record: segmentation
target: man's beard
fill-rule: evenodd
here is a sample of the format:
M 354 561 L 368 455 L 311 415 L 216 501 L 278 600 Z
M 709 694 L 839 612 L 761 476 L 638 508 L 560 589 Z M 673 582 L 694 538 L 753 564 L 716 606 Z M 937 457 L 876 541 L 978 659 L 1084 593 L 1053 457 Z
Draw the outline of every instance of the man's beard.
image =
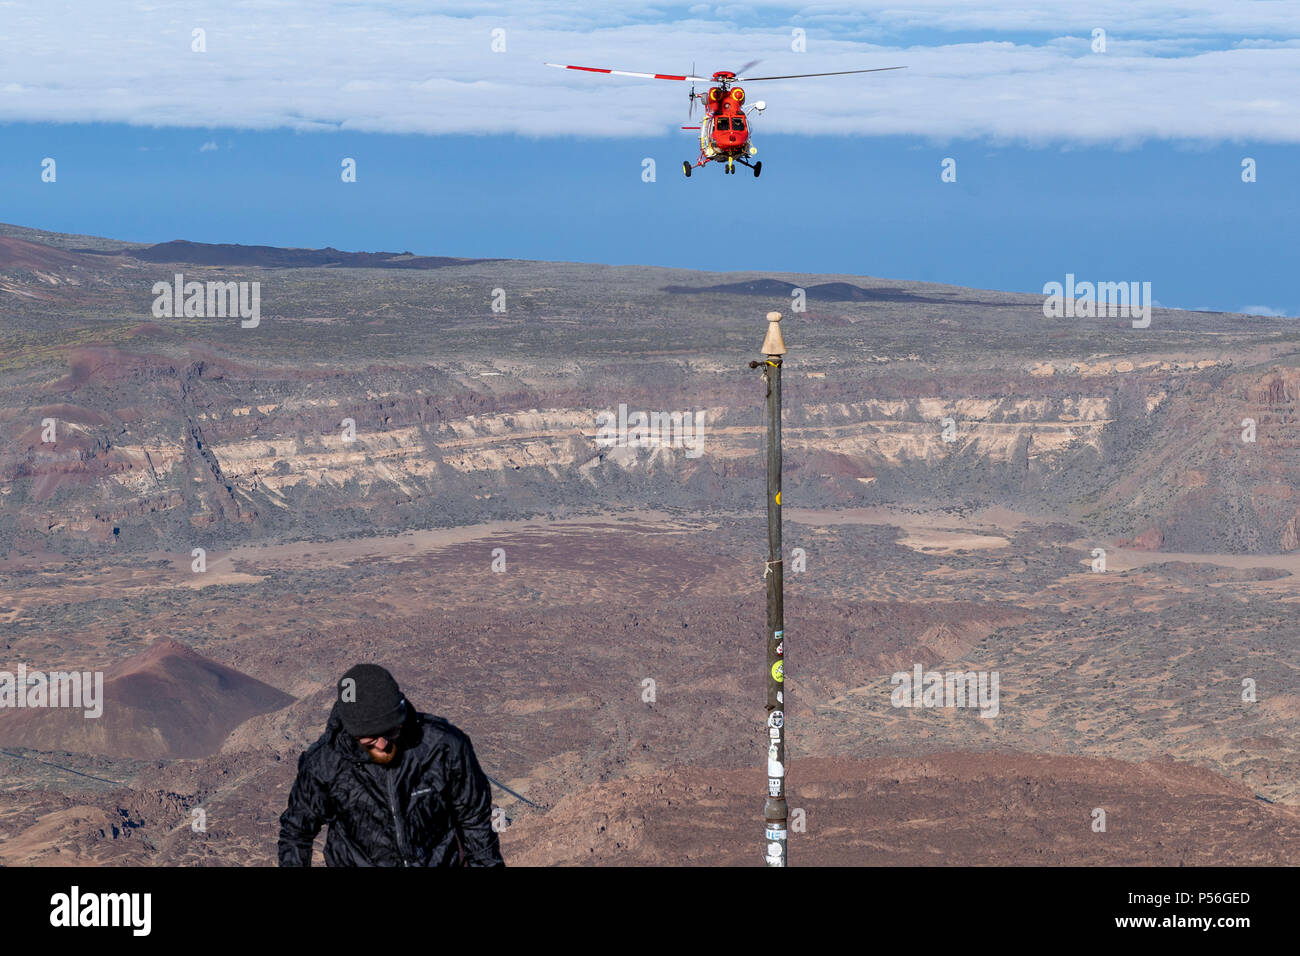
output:
M 371 760 L 377 764 L 383 765 L 387 765 L 394 761 L 398 755 L 399 749 L 397 743 L 390 741 L 388 751 L 384 752 L 372 747 L 365 748 Z

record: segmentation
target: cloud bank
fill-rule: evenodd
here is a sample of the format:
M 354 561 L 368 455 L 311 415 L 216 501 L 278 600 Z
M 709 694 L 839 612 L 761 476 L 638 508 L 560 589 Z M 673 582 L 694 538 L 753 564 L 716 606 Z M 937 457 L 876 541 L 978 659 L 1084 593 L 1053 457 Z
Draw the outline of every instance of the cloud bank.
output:
M 1031 143 L 1134 143 L 1144 139 L 1300 143 L 1300 39 L 1300 0 L 1218 0 L 1011 4 L 915 0 L 904 8 L 883 2 L 795 5 L 757 0 L 736 4 L 630 6 L 533 0 L 463 3 L 247 0 L 230 4 L 107 4 L 93 0 L 0 0 L 0 122 L 121 122 L 143 126 L 354 131 L 427 134 L 468 133 L 603 137 L 660 135 L 686 123 L 686 85 L 546 69 L 545 60 L 634 70 L 709 73 L 761 57 L 761 75 L 908 66 L 894 73 L 762 83 L 763 132 L 853 135 L 913 135 Z M 1105 30 L 1105 51 L 1097 51 L 1094 30 Z

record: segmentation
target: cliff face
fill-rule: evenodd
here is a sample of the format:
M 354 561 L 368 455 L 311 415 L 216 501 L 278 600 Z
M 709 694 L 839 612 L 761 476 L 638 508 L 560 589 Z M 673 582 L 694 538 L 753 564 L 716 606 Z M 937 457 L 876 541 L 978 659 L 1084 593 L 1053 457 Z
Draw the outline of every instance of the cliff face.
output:
M 122 547 L 154 546 L 196 528 L 224 541 L 269 534 L 309 519 L 322 532 L 378 524 L 389 527 L 464 520 L 645 496 L 662 506 L 748 507 L 761 473 L 762 426 L 754 383 L 732 373 L 700 371 L 666 389 L 641 383 L 583 383 L 576 378 L 490 393 L 469 369 L 386 368 L 383 391 L 361 386 L 353 373 L 325 373 L 306 380 L 293 368 L 239 369 L 202 361 L 175 361 L 130 349 L 74 350 L 66 373 L 35 392 L 61 401 L 0 410 L 0 425 L 10 438 L 0 456 L 0 484 L 11 534 L 37 534 L 54 542 L 116 538 Z M 992 494 L 1027 493 L 1085 454 L 1100 455 L 1113 401 L 1100 382 L 1056 395 L 1018 394 L 1013 380 L 996 397 L 950 398 L 899 381 L 889 397 L 862 399 L 849 382 L 790 362 L 786 387 L 786 479 L 804 503 L 865 503 L 887 495 L 970 493 L 986 481 Z M 636 412 L 690 413 L 693 427 L 639 439 L 601 438 L 599 416 L 621 404 Z
M 58 550 L 175 548 L 427 526 L 622 504 L 748 511 L 762 497 L 762 387 L 744 364 L 761 340 L 763 310 L 782 303 L 754 293 L 755 283 L 710 284 L 709 276 L 661 270 L 522 263 L 441 263 L 436 275 L 416 271 L 247 267 L 243 272 L 82 252 L 9 238 L 0 255 L 15 343 L 0 368 L 0 549 L 24 542 Z M 1272 320 L 1164 312 L 1143 332 L 1095 319 L 1066 326 L 1042 318 L 1038 298 L 877 281 L 854 301 L 810 302 L 814 311 L 789 316 L 784 398 L 787 501 L 810 506 L 919 501 L 1007 502 L 1074 514 L 1115 539 L 1158 540 L 1172 550 L 1293 550 L 1300 546 L 1300 503 L 1292 499 L 1300 462 L 1292 434 L 1300 376 Z M 225 319 L 154 320 L 148 313 L 151 283 L 176 273 L 262 283 L 268 312 L 254 330 Z M 602 435 L 600 415 L 666 415 L 662 436 Z M 508 289 L 509 312 L 491 311 L 492 286 Z

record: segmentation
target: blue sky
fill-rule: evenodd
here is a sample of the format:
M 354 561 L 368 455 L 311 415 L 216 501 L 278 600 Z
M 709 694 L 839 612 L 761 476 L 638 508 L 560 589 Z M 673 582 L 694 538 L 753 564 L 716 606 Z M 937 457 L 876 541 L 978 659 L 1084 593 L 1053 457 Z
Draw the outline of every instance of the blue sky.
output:
M 1295 281 L 1300 170 L 1300 2 L 1269 0 L 1018 5 L 919 1 L 905 10 L 884 3 L 621 6 L 576 2 L 186 4 L 166 5 L 0 0 L 0 221 L 142 241 L 171 239 L 661 265 L 714 269 L 851 273 L 1033 292 L 1071 272 L 1082 279 L 1149 282 L 1163 306 L 1300 315 Z M 545 59 L 635 70 L 710 72 L 761 57 L 760 75 L 906 64 L 898 73 L 753 85 L 769 107 L 754 127 L 764 176 L 705 169 L 685 181 L 679 164 L 695 154 L 682 84 L 546 70 Z M 357 183 L 340 181 L 342 158 L 357 159 Z M 940 162 L 957 160 L 957 182 L 942 183 Z M 57 182 L 40 181 L 45 156 L 57 162 Z M 1244 157 L 1256 160 L 1257 182 L 1241 182 Z M 655 182 L 642 181 L 646 158 L 656 160 Z M 1106 50 L 1096 51 L 1096 29 L 1106 29 Z

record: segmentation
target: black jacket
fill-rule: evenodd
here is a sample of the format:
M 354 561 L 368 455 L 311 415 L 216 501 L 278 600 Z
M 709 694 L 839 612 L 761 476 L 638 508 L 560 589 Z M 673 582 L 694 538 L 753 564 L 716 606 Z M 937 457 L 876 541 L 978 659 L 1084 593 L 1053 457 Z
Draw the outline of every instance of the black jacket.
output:
M 280 866 L 310 866 L 313 841 L 324 824 L 329 826 L 323 855 L 328 866 L 503 866 L 498 837 L 492 828 L 490 784 L 477 761 L 469 737 L 444 719 L 411 710 L 399 739 L 400 756 L 388 767 L 375 764 L 351 735 L 345 732 L 336 711 L 332 711 L 324 734 L 301 756 L 286 811 L 280 817 L 278 856 Z

